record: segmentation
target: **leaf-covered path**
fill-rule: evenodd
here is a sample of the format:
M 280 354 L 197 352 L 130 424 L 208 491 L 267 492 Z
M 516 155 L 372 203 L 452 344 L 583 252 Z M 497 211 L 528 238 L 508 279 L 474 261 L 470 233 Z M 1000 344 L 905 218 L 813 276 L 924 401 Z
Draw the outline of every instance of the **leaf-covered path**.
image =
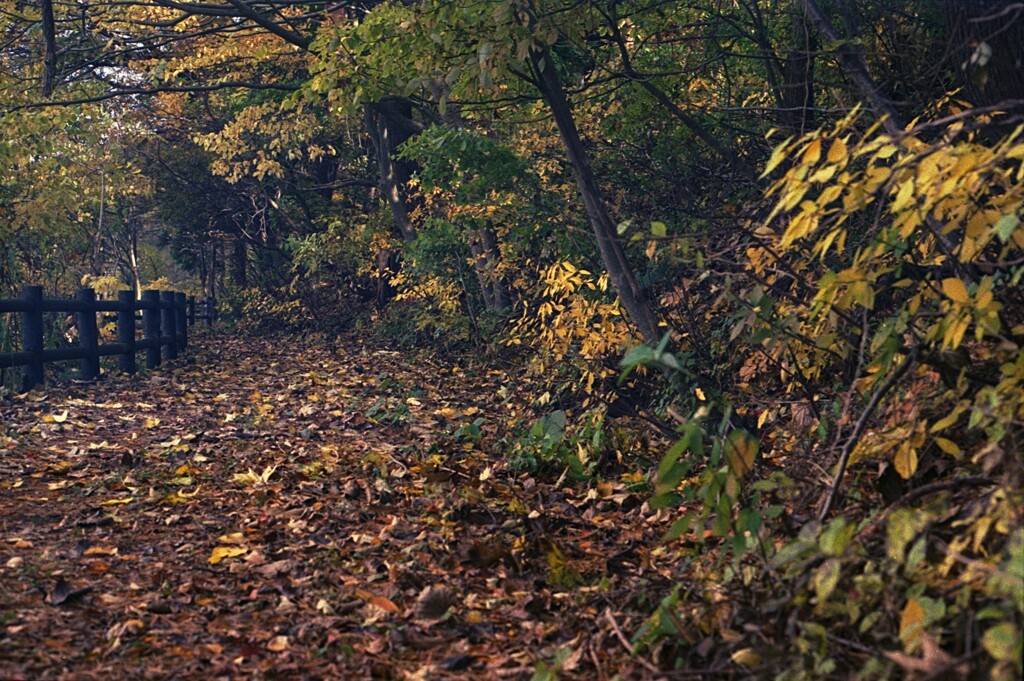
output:
M 560 668 L 559 678 L 657 677 L 653 663 L 628 655 L 627 640 L 672 582 L 673 566 L 656 541 L 664 529 L 643 510 L 644 493 L 630 494 L 625 482 L 555 487 L 507 470 L 494 426 L 518 408 L 515 385 L 501 372 L 449 365 L 355 344 L 334 354 L 316 345 L 289 350 L 285 343 L 241 341 L 215 335 L 201 340 L 188 358 L 155 373 L 33 393 L 2 405 L 0 436 L 0 679 L 219 678 L 530 678 L 538 668 Z M 459 427 L 480 423 L 480 436 Z

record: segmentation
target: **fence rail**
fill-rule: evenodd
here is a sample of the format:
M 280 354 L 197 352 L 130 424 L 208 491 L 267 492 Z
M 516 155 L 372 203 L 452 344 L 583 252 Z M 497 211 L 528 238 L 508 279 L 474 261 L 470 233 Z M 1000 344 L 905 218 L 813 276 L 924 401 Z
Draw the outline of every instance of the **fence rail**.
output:
M 19 299 L 0 299 L 0 313 L 21 313 L 22 342 L 20 351 L 0 353 L 0 369 L 24 366 L 24 391 L 43 384 L 45 364 L 60 361 L 79 360 L 79 376 L 85 380 L 94 380 L 100 375 L 100 357 L 118 355 L 120 370 L 133 374 L 137 370 L 136 352 L 146 351 L 146 368 L 153 369 L 159 366 L 162 359 L 175 359 L 188 344 L 188 327 L 196 323 L 196 300 L 180 292 L 146 290 L 138 300 L 132 291 L 120 291 L 116 300 L 97 300 L 94 289 L 81 288 L 73 299 L 46 299 L 41 286 L 25 286 Z M 78 347 L 44 348 L 44 312 L 75 313 L 79 340 Z M 117 342 L 101 344 L 97 313 L 116 313 Z M 210 326 L 215 316 L 213 300 L 207 299 L 200 302 L 200 317 Z M 137 314 L 141 310 L 142 338 L 136 338 Z

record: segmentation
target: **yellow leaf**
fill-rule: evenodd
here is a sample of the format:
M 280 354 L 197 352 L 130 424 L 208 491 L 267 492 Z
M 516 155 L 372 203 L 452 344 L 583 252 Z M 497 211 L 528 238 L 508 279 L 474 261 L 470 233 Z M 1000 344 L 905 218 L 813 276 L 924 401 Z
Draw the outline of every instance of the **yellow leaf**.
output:
M 220 536 L 217 541 L 223 544 L 240 544 L 244 543 L 244 535 L 240 532 L 234 532 L 236 533 L 227 534 Z
M 749 433 L 743 430 L 734 430 L 729 436 L 726 442 L 725 451 L 726 459 L 730 472 L 738 478 L 742 478 L 753 469 L 758 450 L 758 441 Z
M 823 190 L 816 203 L 821 207 L 825 207 L 840 196 L 843 188 L 841 186 L 833 184 Z
M 921 641 L 926 614 L 925 610 L 916 599 L 910 598 L 901 613 L 899 636 L 900 640 L 904 643 L 905 648 L 912 649 Z
M 957 405 L 950 414 L 936 422 L 931 428 L 931 432 L 938 432 L 955 424 L 965 410 L 964 405 Z
M 946 332 L 943 341 L 946 346 L 950 348 L 955 348 L 959 347 L 970 324 L 970 318 L 966 316 L 962 316 L 950 325 Z
M 909 479 L 916 471 L 918 463 L 918 458 L 916 450 L 911 446 L 909 442 L 904 442 L 895 455 L 893 460 L 893 464 L 898 474 L 904 479 Z
M 881 147 L 877 153 L 875 154 L 874 159 L 878 159 L 883 160 L 887 159 L 894 155 L 898 150 L 897 146 L 890 144 L 888 144 Z
M 762 659 L 762 655 L 752 648 L 744 648 L 734 652 L 731 656 L 731 660 L 736 664 L 751 668 L 760 666 Z
M 811 142 L 806 149 L 802 157 L 801 162 L 808 165 L 816 163 L 820 159 L 822 143 L 820 137 Z
M 914 184 L 906 179 L 900 186 L 896 198 L 892 204 L 891 210 L 894 214 L 900 212 L 911 204 L 914 198 Z
M 954 277 L 942 280 L 942 289 L 944 294 L 955 302 L 965 304 L 969 302 L 969 295 L 962 280 Z
M 847 149 L 843 140 L 837 138 L 834 140 L 827 153 L 827 161 L 830 163 L 837 163 L 845 159 L 847 155 Z
M 208 561 L 211 564 L 217 564 L 224 560 L 224 559 L 236 557 L 246 554 L 249 550 L 243 547 L 221 546 L 217 546 L 213 551 Z
M 69 411 L 65 409 L 61 414 L 55 414 L 43 419 L 58 423 L 62 423 L 66 421 L 69 415 Z
M 788 150 L 788 145 L 792 138 L 790 137 L 780 144 L 774 149 L 770 158 L 763 172 L 760 177 L 763 178 L 770 174 L 786 157 L 786 153 Z
M 762 411 L 758 418 L 757 426 L 759 429 L 763 427 L 769 416 L 769 409 L 764 409 L 766 410 Z
M 936 437 L 935 442 L 943 452 L 952 456 L 957 457 L 962 456 L 962 451 L 956 443 L 948 439 L 940 437 Z
M 826 165 L 811 175 L 807 180 L 812 183 L 826 182 L 834 176 L 837 170 L 836 166 Z
M 787 248 L 792 244 L 816 229 L 818 225 L 818 217 L 816 213 L 802 212 L 794 216 L 786 230 L 780 243 L 780 248 Z

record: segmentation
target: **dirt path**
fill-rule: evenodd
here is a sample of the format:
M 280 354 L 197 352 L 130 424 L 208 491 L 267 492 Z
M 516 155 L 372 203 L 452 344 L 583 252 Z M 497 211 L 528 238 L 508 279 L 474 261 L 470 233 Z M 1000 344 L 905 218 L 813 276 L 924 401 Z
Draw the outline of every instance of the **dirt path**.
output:
M 289 351 L 283 343 L 242 344 L 227 337 L 209 337 L 171 367 L 135 378 L 111 377 L 96 385 L 46 389 L 0 405 L 0 679 L 230 678 L 530 678 L 539 666 L 558 667 L 562 679 L 643 678 L 653 676 L 651 662 L 630 657 L 624 643 L 671 584 L 672 565 L 654 558 L 663 527 L 644 522 L 642 492 L 630 495 L 624 482 L 554 488 L 506 470 L 492 426 L 517 406 L 507 377 L 499 373 L 455 367 L 356 345 L 333 355 L 318 346 Z M 480 438 L 466 426 L 482 417 Z

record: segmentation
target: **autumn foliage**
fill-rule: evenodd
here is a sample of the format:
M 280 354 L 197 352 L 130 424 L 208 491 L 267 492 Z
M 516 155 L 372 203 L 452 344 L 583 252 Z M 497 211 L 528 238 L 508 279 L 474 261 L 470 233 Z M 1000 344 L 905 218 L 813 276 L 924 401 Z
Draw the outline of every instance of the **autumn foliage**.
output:
M 80 2 L 0 1 L 0 297 L 33 282 L 60 296 L 83 284 L 113 296 L 119 288 L 172 287 L 217 299 L 223 322 L 193 359 L 170 378 L 112 379 L 100 386 L 18 395 L 13 374 L 1 376 L 8 518 L 52 495 L 64 510 L 53 526 L 81 533 L 84 574 L 56 560 L 76 544 L 9 524 L 6 572 L 22 589 L 0 606 L 10 642 L 22 631 L 67 650 L 72 637 L 34 610 L 29 591 L 42 588 L 49 608 L 101 607 L 109 629 L 90 632 L 68 674 L 131 672 L 146 653 L 203 649 L 188 673 L 441 677 L 469 672 L 538 679 L 719 675 L 734 678 L 1020 678 L 1024 640 L 1024 352 L 1024 109 L 1019 60 L 1024 24 L 1021 3 L 780 0 L 665 2 L 285 2 L 281 0 Z M 90 533 L 109 524 L 155 544 L 154 554 Z M 13 674 L 57 664 L 17 643 Z M 0 353 L 18 351 L 18 319 L 0 315 Z M 167 575 L 174 554 L 188 559 L 192 576 L 174 585 Z M 47 317 L 50 340 L 74 336 L 70 321 Z M 153 583 L 125 588 L 130 561 Z M 273 631 L 245 619 L 248 607 L 272 619 Z

